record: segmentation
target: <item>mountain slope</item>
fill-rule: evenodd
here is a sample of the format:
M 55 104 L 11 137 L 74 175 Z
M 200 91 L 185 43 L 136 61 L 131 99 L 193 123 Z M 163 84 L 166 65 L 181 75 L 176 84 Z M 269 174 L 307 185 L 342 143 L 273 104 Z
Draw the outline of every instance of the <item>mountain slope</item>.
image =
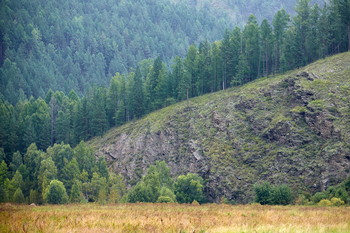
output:
M 285 183 L 300 191 L 315 192 L 337 183 L 350 175 L 350 112 L 349 108 L 350 98 L 350 53 L 344 53 L 312 64 L 304 68 L 280 76 L 260 79 L 241 87 L 199 97 L 166 108 L 148 115 L 142 119 L 112 130 L 102 137 L 91 141 L 98 156 L 105 156 L 115 171 L 122 174 L 130 184 L 134 184 L 141 176 L 149 165 L 158 160 L 166 160 L 175 175 L 192 171 L 200 174 L 206 181 L 206 194 L 209 200 L 217 201 L 223 196 L 238 202 L 252 201 L 253 196 L 252 187 L 254 183 L 264 180 L 277 184 Z
M 267 1 L 257 0 L 171 0 L 174 2 L 185 2 L 190 5 L 196 6 L 198 8 L 202 8 L 206 9 L 211 12 L 215 15 L 221 15 L 225 14 L 228 19 L 235 24 L 239 25 L 243 25 L 246 21 L 250 14 L 254 14 L 258 19 L 260 21 L 264 19 L 272 20 L 274 16 L 277 11 L 283 8 L 289 13 L 293 14 L 294 10 L 297 0 L 271 0 Z M 325 2 L 324 0 L 314 0 L 309 2 L 313 3 L 311 4 L 317 3 L 322 6 Z
M 81 0 L 63 1 L 26 0 L 10 1 L 4 0 L 0 5 L 0 91 L 12 104 L 25 96 L 43 97 L 50 88 L 54 90 L 61 90 L 67 93 L 73 89 L 80 94 L 84 93 L 90 87 L 94 85 L 106 85 L 110 79 L 116 72 L 125 73 L 136 67 L 141 60 L 161 56 L 166 62 L 176 56 L 184 56 L 190 44 L 195 44 L 206 39 L 213 41 L 219 39 L 229 24 L 211 15 L 205 9 L 199 9 L 183 4 L 172 4 L 167 0 L 152 1 L 148 0 L 123 1 L 99 0 L 85 1 Z

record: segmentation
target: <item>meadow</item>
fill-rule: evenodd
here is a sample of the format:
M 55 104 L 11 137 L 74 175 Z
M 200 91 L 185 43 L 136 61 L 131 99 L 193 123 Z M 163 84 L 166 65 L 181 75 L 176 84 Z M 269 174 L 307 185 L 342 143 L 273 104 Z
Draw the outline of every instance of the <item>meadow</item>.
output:
M 322 207 L 300 206 L 263 206 L 254 204 L 250 205 L 221 205 L 213 204 L 201 205 L 167 204 L 126 204 L 104 205 L 91 204 L 34 206 L 5 204 L 0 204 L 0 232 L 246 232 L 328 232 L 350 232 L 350 207 Z

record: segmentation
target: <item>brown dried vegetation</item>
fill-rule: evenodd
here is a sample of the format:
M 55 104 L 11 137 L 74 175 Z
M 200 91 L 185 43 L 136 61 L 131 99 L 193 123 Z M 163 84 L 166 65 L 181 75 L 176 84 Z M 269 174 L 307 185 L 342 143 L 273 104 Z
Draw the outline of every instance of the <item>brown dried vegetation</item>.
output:
M 350 207 L 321 207 L 287 206 L 235 205 L 221 205 L 213 204 L 196 206 L 175 204 L 124 204 L 100 206 L 95 204 L 46 206 L 7 205 L 3 204 L 0 207 L 0 232 L 350 232 Z

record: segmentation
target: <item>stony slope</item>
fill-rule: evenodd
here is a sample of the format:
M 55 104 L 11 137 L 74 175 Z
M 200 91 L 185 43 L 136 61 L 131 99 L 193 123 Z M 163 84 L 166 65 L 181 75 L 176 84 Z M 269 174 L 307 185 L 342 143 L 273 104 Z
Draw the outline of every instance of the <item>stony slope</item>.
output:
M 212 201 L 217 201 L 223 196 L 238 202 L 247 202 L 253 199 L 252 185 L 259 181 L 266 180 L 276 184 L 286 183 L 298 191 L 316 192 L 337 183 L 350 175 L 350 53 L 345 53 L 319 61 L 304 68 L 279 76 L 260 79 L 241 87 L 199 97 L 166 108 L 148 115 L 142 119 L 112 130 L 102 137 L 94 139 L 91 143 L 96 149 L 96 155 L 106 157 L 110 165 L 117 173 L 121 173 L 132 186 L 145 171 L 148 166 L 158 160 L 164 160 L 170 165 L 174 175 L 190 172 L 196 172 L 205 178 L 207 198 Z

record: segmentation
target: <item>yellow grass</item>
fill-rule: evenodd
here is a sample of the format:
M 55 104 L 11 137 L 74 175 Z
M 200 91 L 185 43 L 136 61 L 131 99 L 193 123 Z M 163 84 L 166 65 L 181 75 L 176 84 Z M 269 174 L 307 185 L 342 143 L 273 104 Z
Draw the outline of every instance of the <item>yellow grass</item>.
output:
M 313 207 L 291 206 L 284 207 L 280 206 L 240 205 L 235 206 L 210 204 L 198 206 L 174 204 L 129 204 L 107 205 L 103 206 L 92 204 L 53 206 L 22 206 L 7 204 L 0 204 L 0 232 L 299 232 L 350 232 L 350 207 Z

